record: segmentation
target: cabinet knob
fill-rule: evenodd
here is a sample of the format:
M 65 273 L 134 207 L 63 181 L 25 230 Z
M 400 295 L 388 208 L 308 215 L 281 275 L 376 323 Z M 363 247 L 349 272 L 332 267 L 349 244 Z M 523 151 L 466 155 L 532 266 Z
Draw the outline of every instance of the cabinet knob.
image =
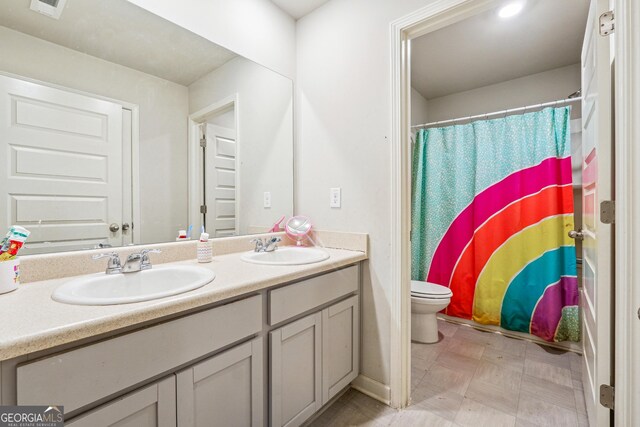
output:
M 112 223 L 111 225 L 110 223 L 109 230 L 114 233 L 120 230 L 120 226 L 118 224 L 114 223 Z

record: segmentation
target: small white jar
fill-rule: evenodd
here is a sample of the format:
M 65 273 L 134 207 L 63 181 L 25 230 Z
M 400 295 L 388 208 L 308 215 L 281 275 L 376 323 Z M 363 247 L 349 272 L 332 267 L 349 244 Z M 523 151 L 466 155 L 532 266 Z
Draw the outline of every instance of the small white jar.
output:
M 0 295 L 17 289 L 20 283 L 20 262 L 18 256 L 15 259 L 7 261 L 0 262 Z
M 197 261 L 200 263 L 205 263 L 212 262 L 213 249 L 212 248 L 212 241 L 197 241 Z

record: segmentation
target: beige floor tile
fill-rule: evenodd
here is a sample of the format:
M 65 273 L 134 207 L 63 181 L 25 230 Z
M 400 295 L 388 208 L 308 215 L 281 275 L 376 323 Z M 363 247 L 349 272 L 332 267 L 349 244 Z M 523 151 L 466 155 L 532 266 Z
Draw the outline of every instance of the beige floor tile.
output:
M 411 352 L 412 358 L 417 358 L 429 361 L 435 360 L 441 352 L 445 350 L 449 343 L 449 341 L 444 340 L 437 343 L 431 344 L 425 344 L 413 342 L 411 344 Z
M 452 421 L 441 417 L 420 407 L 408 407 L 397 415 L 392 422 L 391 426 L 406 427 L 450 427 L 453 425 Z
M 524 357 L 526 350 L 526 341 L 505 336 L 501 334 L 494 334 L 492 341 L 487 345 L 487 349 L 492 348 L 496 350 L 522 358 Z
M 489 345 L 495 342 L 496 338 L 495 337 L 496 333 L 483 331 L 474 328 L 466 325 L 461 325 L 458 329 L 453 337 L 462 340 L 483 345 Z
M 586 414 L 578 413 L 578 426 L 581 427 L 590 427 L 590 426 L 587 415 Z
M 417 369 L 425 371 L 425 372 L 429 370 L 436 362 L 439 352 L 434 358 L 428 359 L 424 359 L 416 357 L 412 357 L 411 366 L 412 364 L 412 369 Z
M 542 427 L 551 426 L 574 427 L 578 426 L 578 420 L 576 412 L 544 401 L 534 396 L 523 393 L 521 393 L 518 409 L 518 418 Z
M 583 383 L 581 379 L 573 379 L 573 375 L 572 378 L 573 388 L 576 389 L 583 390 L 584 388 Z
M 572 369 L 571 374 L 571 376 L 572 380 L 577 381 L 583 382 L 582 381 L 582 372 L 573 371 Z
M 411 406 L 417 410 L 421 409 L 432 413 L 442 418 L 453 421 L 457 414 L 464 398 L 461 394 L 459 394 L 441 389 L 424 381 L 412 392 L 411 401 Z
M 436 388 L 445 391 L 449 391 L 463 396 L 473 375 L 473 373 L 456 370 L 446 367 L 437 362 L 426 374 L 418 387 L 423 383 L 427 383 Z
M 582 368 L 583 358 L 582 356 L 576 353 L 572 352 L 571 351 L 569 355 L 570 363 L 570 369 L 575 372 L 581 373 L 582 372 Z
M 561 385 L 536 377 L 525 375 L 523 378 L 521 387 L 521 399 L 525 398 L 522 393 L 526 393 L 529 395 L 538 396 L 540 399 L 559 406 L 572 410 L 576 410 L 576 405 L 573 387 L 569 387 Z
M 426 370 L 419 369 L 414 367 L 412 367 L 411 372 L 411 389 L 413 390 L 421 381 L 425 375 L 426 374 Z
M 574 397 L 576 405 L 576 410 L 578 413 L 587 414 L 586 405 L 584 394 L 584 391 L 581 389 L 574 389 Z
M 508 414 L 516 416 L 517 412 L 519 396 L 519 392 L 505 388 L 499 385 L 472 379 L 466 392 L 465 397 Z
M 436 363 L 451 369 L 468 373 L 473 376 L 477 368 L 480 363 L 480 359 L 471 358 L 447 351 L 441 353 L 436 360 Z
M 526 420 L 520 419 L 521 418 L 516 418 L 516 427 L 551 427 L 549 426 L 539 426 L 539 425 Z M 555 427 L 561 427 L 559 426 L 552 426 Z
M 503 366 L 507 366 L 513 369 L 517 370 L 522 371 L 524 367 L 524 357 L 515 355 L 501 350 L 497 350 L 491 347 L 492 346 L 487 346 L 483 354 L 482 359 L 483 360 Z
M 350 403 L 346 403 L 330 421 L 326 426 L 338 426 L 381 427 L 390 426 L 392 421 L 396 414 L 382 414 L 372 417 L 366 415 L 356 407 Z M 312 425 L 316 427 L 316 423 L 320 420 L 316 420 Z
M 515 422 L 516 418 L 513 416 L 494 409 L 470 399 L 465 398 L 458 413 L 454 422 L 456 425 L 464 427 L 510 427 L 515 426 Z
M 525 363 L 524 372 L 525 374 L 553 382 L 557 384 L 569 387 L 573 387 L 573 383 L 570 370 L 568 369 L 533 360 L 527 360 Z
M 448 352 L 455 353 L 467 357 L 476 359 L 480 359 L 482 355 L 485 350 L 485 345 L 466 341 L 454 337 L 450 341 L 449 345 L 446 350 Z
M 503 389 L 508 391 L 517 392 L 520 388 L 522 377 L 522 372 L 516 369 L 512 369 L 507 366 L 503 366 L 489 362 L 481 361 L 475 374 L 474 379 L 499 386 Z
M 571 352 L 566 351 L 544 346 L 536 343 L 528 342 L 526 349 L 526 360 L 534 360 L 567 369 L 571 369 L 571 361 L 570 356 Z
M 398 413 L 398 411 L 360 392 L 355 392 L 353 396 L 345 405 L 351 405 L 355 407 L 366 416 L 371 419 L 382 418 L 389 418 Z
M 449 337 L 453 336 L 455 334 L 459 327 L 458 325 L 453 323 L 438 319 L 438 329 L 444 336 Z

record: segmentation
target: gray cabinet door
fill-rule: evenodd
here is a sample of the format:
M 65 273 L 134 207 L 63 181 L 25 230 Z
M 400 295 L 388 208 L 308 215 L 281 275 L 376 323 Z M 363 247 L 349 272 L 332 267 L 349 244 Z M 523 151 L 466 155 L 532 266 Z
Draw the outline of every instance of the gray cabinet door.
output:
M 322 311 L 322 401 L 323 405 L 355 379 L 359 372 L 359 296 L 354 296 L 327 308 Z
M 67 426 L 82 427 L 176 427 L 176 398 L 175 377 L 171 376 L 152 385 L 126 395 L 114 401 L 110 402 L 71 421 L 66 423 Z
M 248 426 L 256 427 L 263 425 L 263 349 L 262 338 L 257 338 L 249 342 L 242 344 L 195 365 L 177 374 L 177 409 L 178 427 Z
M 292 427 L 299 426 L 321 407 L 321 333 L 322 313 L 318 312 L 275 330 L 270 333 L 271 359 L 271 427 L 279 427 L 283 426 Z

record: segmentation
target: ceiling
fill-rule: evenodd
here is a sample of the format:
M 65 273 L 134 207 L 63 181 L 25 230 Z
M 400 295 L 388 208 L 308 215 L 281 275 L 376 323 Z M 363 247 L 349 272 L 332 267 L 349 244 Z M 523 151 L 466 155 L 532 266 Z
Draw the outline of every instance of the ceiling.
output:
M 296 20 L 308 14 L 322 5 L 328 2 L 330 0 L 270 0 L 275 4 L 281 9 L 291 16 Z
M 186 86 L 237 56 L 236 54 L 153 14 L 125 0 L 68 0 L 59 21 L 30 10 L 30 0 L 12 0 L 0 2 L 0 25 L 112 62 Z
M 527 0 L 523 12 L 509 19 L 498 18 L 496 8 L 412 40 L 411 49 L 411 60 L 412 86 L 428 100 L 509 80 L 573 64 L 580 62 L 581 47 L 587 18 L 589 0 Z

